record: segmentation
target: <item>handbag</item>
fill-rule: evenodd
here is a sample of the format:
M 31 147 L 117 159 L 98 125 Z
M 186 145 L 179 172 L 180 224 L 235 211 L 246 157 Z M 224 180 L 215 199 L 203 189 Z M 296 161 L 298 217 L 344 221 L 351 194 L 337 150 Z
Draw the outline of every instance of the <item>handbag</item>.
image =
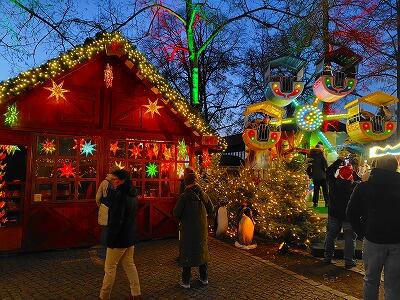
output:
M 108 211 L 109 209 L 105 204 L 101 203 L 99 208 L 98 215 L 98 224 L 103 226 L 107 226 L 108 224 Z
M 109 181 L 105 194 L 103 191 L 103 196 L 100 201 L 100 204 L 98 214 L 98 224 L 103 226 L 107 226 L 108 224 L 108 212 L 109 208 L 110 200 L 107 194 L 109 193 L 106 193 L 112 189 L 112 186 L 110 182 Z

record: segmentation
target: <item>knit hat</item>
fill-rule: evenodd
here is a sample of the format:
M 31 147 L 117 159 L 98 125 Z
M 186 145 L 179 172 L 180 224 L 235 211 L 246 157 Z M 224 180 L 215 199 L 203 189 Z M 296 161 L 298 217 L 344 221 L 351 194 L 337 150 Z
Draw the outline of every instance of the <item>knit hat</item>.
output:
M 337 177 L 344 180 L 348 180 L 352 181 L 353 179 L 353 169 L 351 165 L 347 165 L 339 168 L 338 172 L 338 176 Z

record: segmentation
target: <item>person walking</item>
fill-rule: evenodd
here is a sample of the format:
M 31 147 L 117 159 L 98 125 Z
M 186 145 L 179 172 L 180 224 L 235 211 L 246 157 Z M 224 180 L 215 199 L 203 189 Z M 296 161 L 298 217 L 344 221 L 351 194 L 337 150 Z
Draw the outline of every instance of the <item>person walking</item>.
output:
M 363 260 L 365 272 L 364 283 L 364 300 L 376 300 L 379 296 L 379 289 L 382 271 L 384 268 L 384 279 L 385 299 L 388 300 L 400 299 L 400 220 L 399 216 L 400 208 L 400 174 L 396 172 L 398 168 L 398 162 L 393 155 L 386 155 L 377 159 L 376 168 L 372 169 L 371 173 L 368 180 L 357 185 L 350 199 L 347 210 L 347 216 L 356 233 L 364 237 L 363 244 Z
M 355 246 L 357 236 L 351 226 L 346 217 L 346 209 L 351 195 L 355 186 L 353 178 L 353 169 L 351 165 L 341 165 L 346 162 L 340 158 L 327 168 L 327 175 L 329 186 L 329 195 L 328 216 L 327 233 L 324 248 L 324 263 L 331 263 L 334 253 L 335 240 L 343 228 L 344 242 L 345 240 L 344 251 L 345 268 L 350 269 L 356 265 L 354 260 Z
M 179 263 L 182 268 L 182 278 L 179 284 L 184 288 L 190 288 L 191 271 L 191 267 L 199 267 L 200 281 L 204 286 L 208 284 L 208 263 L 210 258 L 207 241 L 208 231 L 207 216 L 212 217 L 214 209 L 212 202 L 208 196 L 196 183 L 196 177 L 195 173 L 187 173 L 184 178 L 185 190 L 180 196 L 173 211 L 174 216 L 180 221 L 180 246 Z
M 130 285 L 131 295 L 129 299 L 142 299 L 138 274 L 133 257 L 134 253 L 135 231 L 135 224 L 137 204 L 137 194 L 130 181 L 128 172 L 124 170 L 117 170 L 112 173 L 112 181 L 114 189 L 109 191 L 109 199 L 110 203 L 108 215 L 108 222 L 107 249 L 104 269 L 105 273 L 102 286 L 100 292 L 100 299 L 109 299 L 115 279 L 116 271 L 119 261 L 122 261 L 122 265 L 128 278 Z
M 318 206 L 320 188 L 322 188 L 325 204 L 326 207 L 329 203 L 328 188 L 326 177 L 326 171 L 328 166 L 327 161 L 324 155 L 323 148 L 321 144 L 317 144 L 315 148 L 311 149 L 310 152 L 311 164 L 308 170 L 309 175 L 313 181 L 314 188 L 313 191 L 313 206 L 316 207 Z

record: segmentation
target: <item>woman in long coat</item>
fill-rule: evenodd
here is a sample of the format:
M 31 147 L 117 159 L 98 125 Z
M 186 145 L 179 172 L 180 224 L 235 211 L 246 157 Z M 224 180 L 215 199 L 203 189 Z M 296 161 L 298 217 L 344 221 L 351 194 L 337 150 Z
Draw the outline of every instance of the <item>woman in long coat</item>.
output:
M 207 215 L 211 217 L 214 209 L 210 199 L 195 182 L 196 176 L 193 172 L 185 175 L 184 181 L 186 189 L 180 196 L 173 212 L 175 217 L 180 221 L 180 250 L 179 265 L 183 268 L 181 286 L 185 288 L 190 288 L 191 267 L 199 267 L 200 281 L 204 284 L 208 284 L 208 268 L 207 264 L 210 259 L 207 242 L 208 232 Z

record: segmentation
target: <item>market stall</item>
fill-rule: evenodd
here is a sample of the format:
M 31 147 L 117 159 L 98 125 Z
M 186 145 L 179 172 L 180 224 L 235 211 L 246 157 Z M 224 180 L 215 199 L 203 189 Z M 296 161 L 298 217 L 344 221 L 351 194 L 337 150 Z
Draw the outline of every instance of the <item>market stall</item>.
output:
M 209 150 L 218 151 L 224 147 L 224 141 L 213 133 L 202 119 L 147 61 L 144 56 L 118 34 L 104 34 L 77 47 L 47 63 L 0 84 L 0 113 L 5 117 L 0 129 L 1 153 L 6 154 L 0 163 L 2 177 L 0 193 L 3 207 L 0 212 L 4 214 L 0 228 L 0 250 L 38 250 L 92 245 L 98 243 L 97 207 L 94 200 L 97 187 L 113 165 L 128 170 L 139 193 L 137 224 L 141 239 L 166 237 L 176 235 L 177 225 L 171 214 L 178 195 L 180 181 L 185 167 L 193 164 L 196 154 L 207 155 Z M 12 153 L 10 146 L 19 148 Z

